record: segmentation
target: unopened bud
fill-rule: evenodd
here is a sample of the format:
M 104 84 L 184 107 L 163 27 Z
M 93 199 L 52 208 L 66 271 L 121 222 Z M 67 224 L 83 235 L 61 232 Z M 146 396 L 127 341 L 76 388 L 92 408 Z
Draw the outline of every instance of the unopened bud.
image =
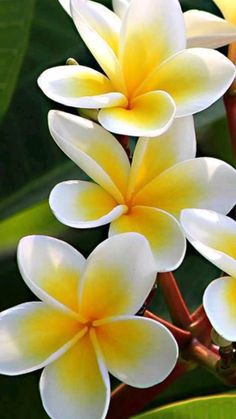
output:
M 73 58 L 68 58 L 66 62 L 66 65 L 79 65 L 79 63 Z
M 211 334 L 211 338 L 213 343 L 218 346 L 223 348 L 231 345 L 232 343 L 232 342 L 227 340 L 217 333 L 215 329 L 212 329 Z

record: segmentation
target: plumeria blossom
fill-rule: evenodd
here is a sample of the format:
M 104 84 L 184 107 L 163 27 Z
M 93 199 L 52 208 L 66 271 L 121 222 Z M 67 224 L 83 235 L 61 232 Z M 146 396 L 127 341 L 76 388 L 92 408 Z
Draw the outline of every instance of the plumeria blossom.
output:
M 184 13 L 184 18 L 186 26 L 187 47 L 195 47 L 218 48 L 231 43 L 236 40 L 236 3 L 232 0 L 215 0 L 216 5 L 220 8 L 225 18 L 223 19 L 210 13 L 200 10 L 190 10 Z M 113 9 L 121 19 L 124 18 L 126 12 L 132 0 L 113 0 Z M 68 6 L 70 2 L 67 0 Z
M 142 235 L 129 233 L 107 239 L 94 250 L 87 260 L 76 250 L 65 242 L 45 236 L 28 236 L 21 240 L 18 249 L 18 264 L 24 280 L 29 287 L 41 301 L 22 304 L 0 313 L 0 373 L 8 375 L 18 375 L 44 368 L 40 381 L 40 391 L 44 407 L 50 417 L 57 419 L 93 418 L 98 419 L 106 416 L 110 398 L 110 387 L 108 371 L 120 380 L 130 385 L 142 388 L 146 388 L 162 381 L 169 375 L 176 363 L 178 355 L 178 348 L 175 340 L 167 329 L 158 322 L 134 315 L 142 305 L 152 288 L 156 277 L 155 264 L 147 241 Z
M 212 211 L 195 209 L 187 209 L 182 212 L 181 217 L 182 225 L 191 244 L 208 260 L 230 276 L 228 277 L 221 277 L 211 282 L 204 293 L 203 304 L 208 317 L 215 330 L 226 339 L 230 341 L 236 341 L 236 222 L 230 218 Z
M 166 271 L 176 269 L 182 261 L 185 253 L 185 239 L 177 218 L 183 208 L 194 207 L 214 209 L 226 214 L 234 205 L 236 200 L 236 171 L 226 163 L 212 158 L 201 158 L 195 159 L 196 145 L 193 117 L 177 119 L 168 132 L 157 138 L 140 138 L 136 146 L 131 167 L 125 151 L 114 136 L 97 124 L 77 116 L 58 111 L 50 111 L 49 116 L 49 128 L 52 136 L 58 145 L 95 183 L 75 180 L 59 183 L 51 193 L 49 202 L 53 212 L 62 223 L 75 228 L 91 228 L 110 223 L 109 235 L 132 231 L 142 234 L 149 240 L 156 262 L 156 271 Z
M 114 13 L 101 4 L 86 0 L 70 0 L 70 8 L 73 20 L 81 36 L 105 74 L 83 66 L 61 66 L 48 69 L 38 78 L 38 84 L 47 96 L 60 103 L 78 108 L 99 108 L 98 119 L 102 126 L 111 132 L 128 135 L 153 137 L 160 135 L 168 129 L 175 118 L 184 117 L 205 109 L 222 96 L 231 84 L 235 76 L 235 67 L 225 56 L 214 50 L 202 48 L 186 49 L 186 38 L 184 17 L 178 0 L 132 0 L 122 20 Z M 68 2 L 63 4 L 68 9 Z

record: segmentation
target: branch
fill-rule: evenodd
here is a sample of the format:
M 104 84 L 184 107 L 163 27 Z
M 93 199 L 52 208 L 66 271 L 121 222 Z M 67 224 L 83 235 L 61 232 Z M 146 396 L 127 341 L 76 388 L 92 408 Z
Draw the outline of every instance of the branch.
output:
M 158 276 L 158 280 L 161 286 L 162 291 L 172 319 L 176 326 L 183 328 L 188 328 L 192 321 L 189 311 L 186 305 L 179 288 L 175 279 L 171 271 L 166 273 L 160 273 Z
M 108 412 L 107 419 L 127 419 L 139 412 L 159 394 L 169 387 L 169 386 L 186 372 L 190 369 L 189 364 L 185 363 L 179 361 L 174 369 L 170 375 L 161 383 L 155 386 L 145 389 L 139 389 L 123 384 L 113 391 L 112 396 L 110 407 Z

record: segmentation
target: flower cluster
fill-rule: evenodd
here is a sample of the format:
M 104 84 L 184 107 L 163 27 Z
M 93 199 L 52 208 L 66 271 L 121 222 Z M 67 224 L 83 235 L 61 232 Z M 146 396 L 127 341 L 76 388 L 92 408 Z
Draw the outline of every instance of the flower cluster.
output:
M 45 236 L 31 236 L 21 239 L 18 248 L 18 263 L 23 279 L 40 301 L 22 304 L 0 314 L 0 373 L 10 375 L 17 375 L 44 368 L 40 381 L 40 391 L 45 411 L 54 419 L 105 418 L 109 407 L 110 391 L 109 372 L 121 381 L 135 387 L 144 388 L 163 382 L 176 365 L 179 350 L 175 339 L 165 325 L 137 314 L 142 307 L 155 284 L 157 272 L 169 272 L 179 267 L 186 254 L 186 237 L 200 253 L 231 276 L 214 280 L 204 293 L 204 307 L 214 329 L 227 340 L 236 342 L 236 312 L 235 308 L 236 286 L 236 223 L 226 216 L 236 203 L 236 170 L 226 163 L 214 158 L 196 158 L 196 142 L 193 114 L 208 107 L 222 96 L 233 82 L 236 74 L 235 65 L 222 54 L 214 49 L 236 41 L 236 7 L 231 0 L 214 0 L 222 11 L 225 19 L 194 9 L 183 14 L 178 0 L 113 0 L 114 12 L 97 2 L 86 0 L 59 0 L 72 19 L 81 37 L 101 67 L 101 72 L 79 65 L 66 65 L 47 69 L 38 79 L 39 86 L 48 97 L 64 105 L 85 110 L 94 108 L 97 112 L 97 122 L 72 114 L 54 110 L 50 111 L 48 120 L 50 133 L 61 150 L 86 173 L 91 181 L 70 180 L 56 185 L 50 194 L 49 205 L 60 222 L 76 229 L 93 228 L 110 223 L 109 238 L 99 245 L 86 260 L 80 253 L 65 242 Z M 128 156 L 115 134 L 138 137 L 133 154 Z

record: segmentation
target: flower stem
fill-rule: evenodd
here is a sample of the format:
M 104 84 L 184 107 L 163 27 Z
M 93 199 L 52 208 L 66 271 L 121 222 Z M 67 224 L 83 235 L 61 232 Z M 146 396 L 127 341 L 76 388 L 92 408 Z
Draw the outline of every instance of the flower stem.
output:
M 170 272 L 165 273 L 160 273 L 158 276 L 158 280 L 160 285 L 167 305 L 171 316 L 173 321 L 176 326 L 183 328 L 188 328 L 192 321 L 189 311 L 186 305 L 179 288 L 173 274 Z
M 176 340 L 180 348 L 181 349 L 189 343 L 192 337 L 190 332 L 181 329 L 177 327 L 165 320 L 157 316 L 151 312 L 147 310 L 146 310 L 144 314 L 144 316 L 151 319 L 159 322 L 168 328 L 168 330 L 172 333 Z
M 159 394 L 169 387 L 169 386 L 186 372 L 188 371 L 190 367 L 187 363 L 179 361 L 170 375 L 161 383 L 150 388 L 144 389 L 139 389 L 123 384 L 122 384 L 113 391 L 112 396 L 110 407 L 108 412 L 107 419 L 127 419 L 136 414 L 141 410 L 149 403 Z
M 236 41 L 229 46 L 228 54 L 228 58 L 236 65 Z M 229 92 L 232 94 L 236 94 L 236 77 L 230 88 Z
M 233 152 L 234 158 L 236 158 L 236 79 L 235 79 L 227 93 L 224 96 L 224 103 L 225 105 L 228 122 L 229 129 L 230 133 Z M 229 46 L 228 54 L 228 58 L 236 65 L 236 41 Z
M 130 151 L 129 140 L 129 136 L 125 135 L 118 135 L 117 138 L 119 142 L 120 143 L 127 154 L 128 156 L 129 159 L 130 157 Z

